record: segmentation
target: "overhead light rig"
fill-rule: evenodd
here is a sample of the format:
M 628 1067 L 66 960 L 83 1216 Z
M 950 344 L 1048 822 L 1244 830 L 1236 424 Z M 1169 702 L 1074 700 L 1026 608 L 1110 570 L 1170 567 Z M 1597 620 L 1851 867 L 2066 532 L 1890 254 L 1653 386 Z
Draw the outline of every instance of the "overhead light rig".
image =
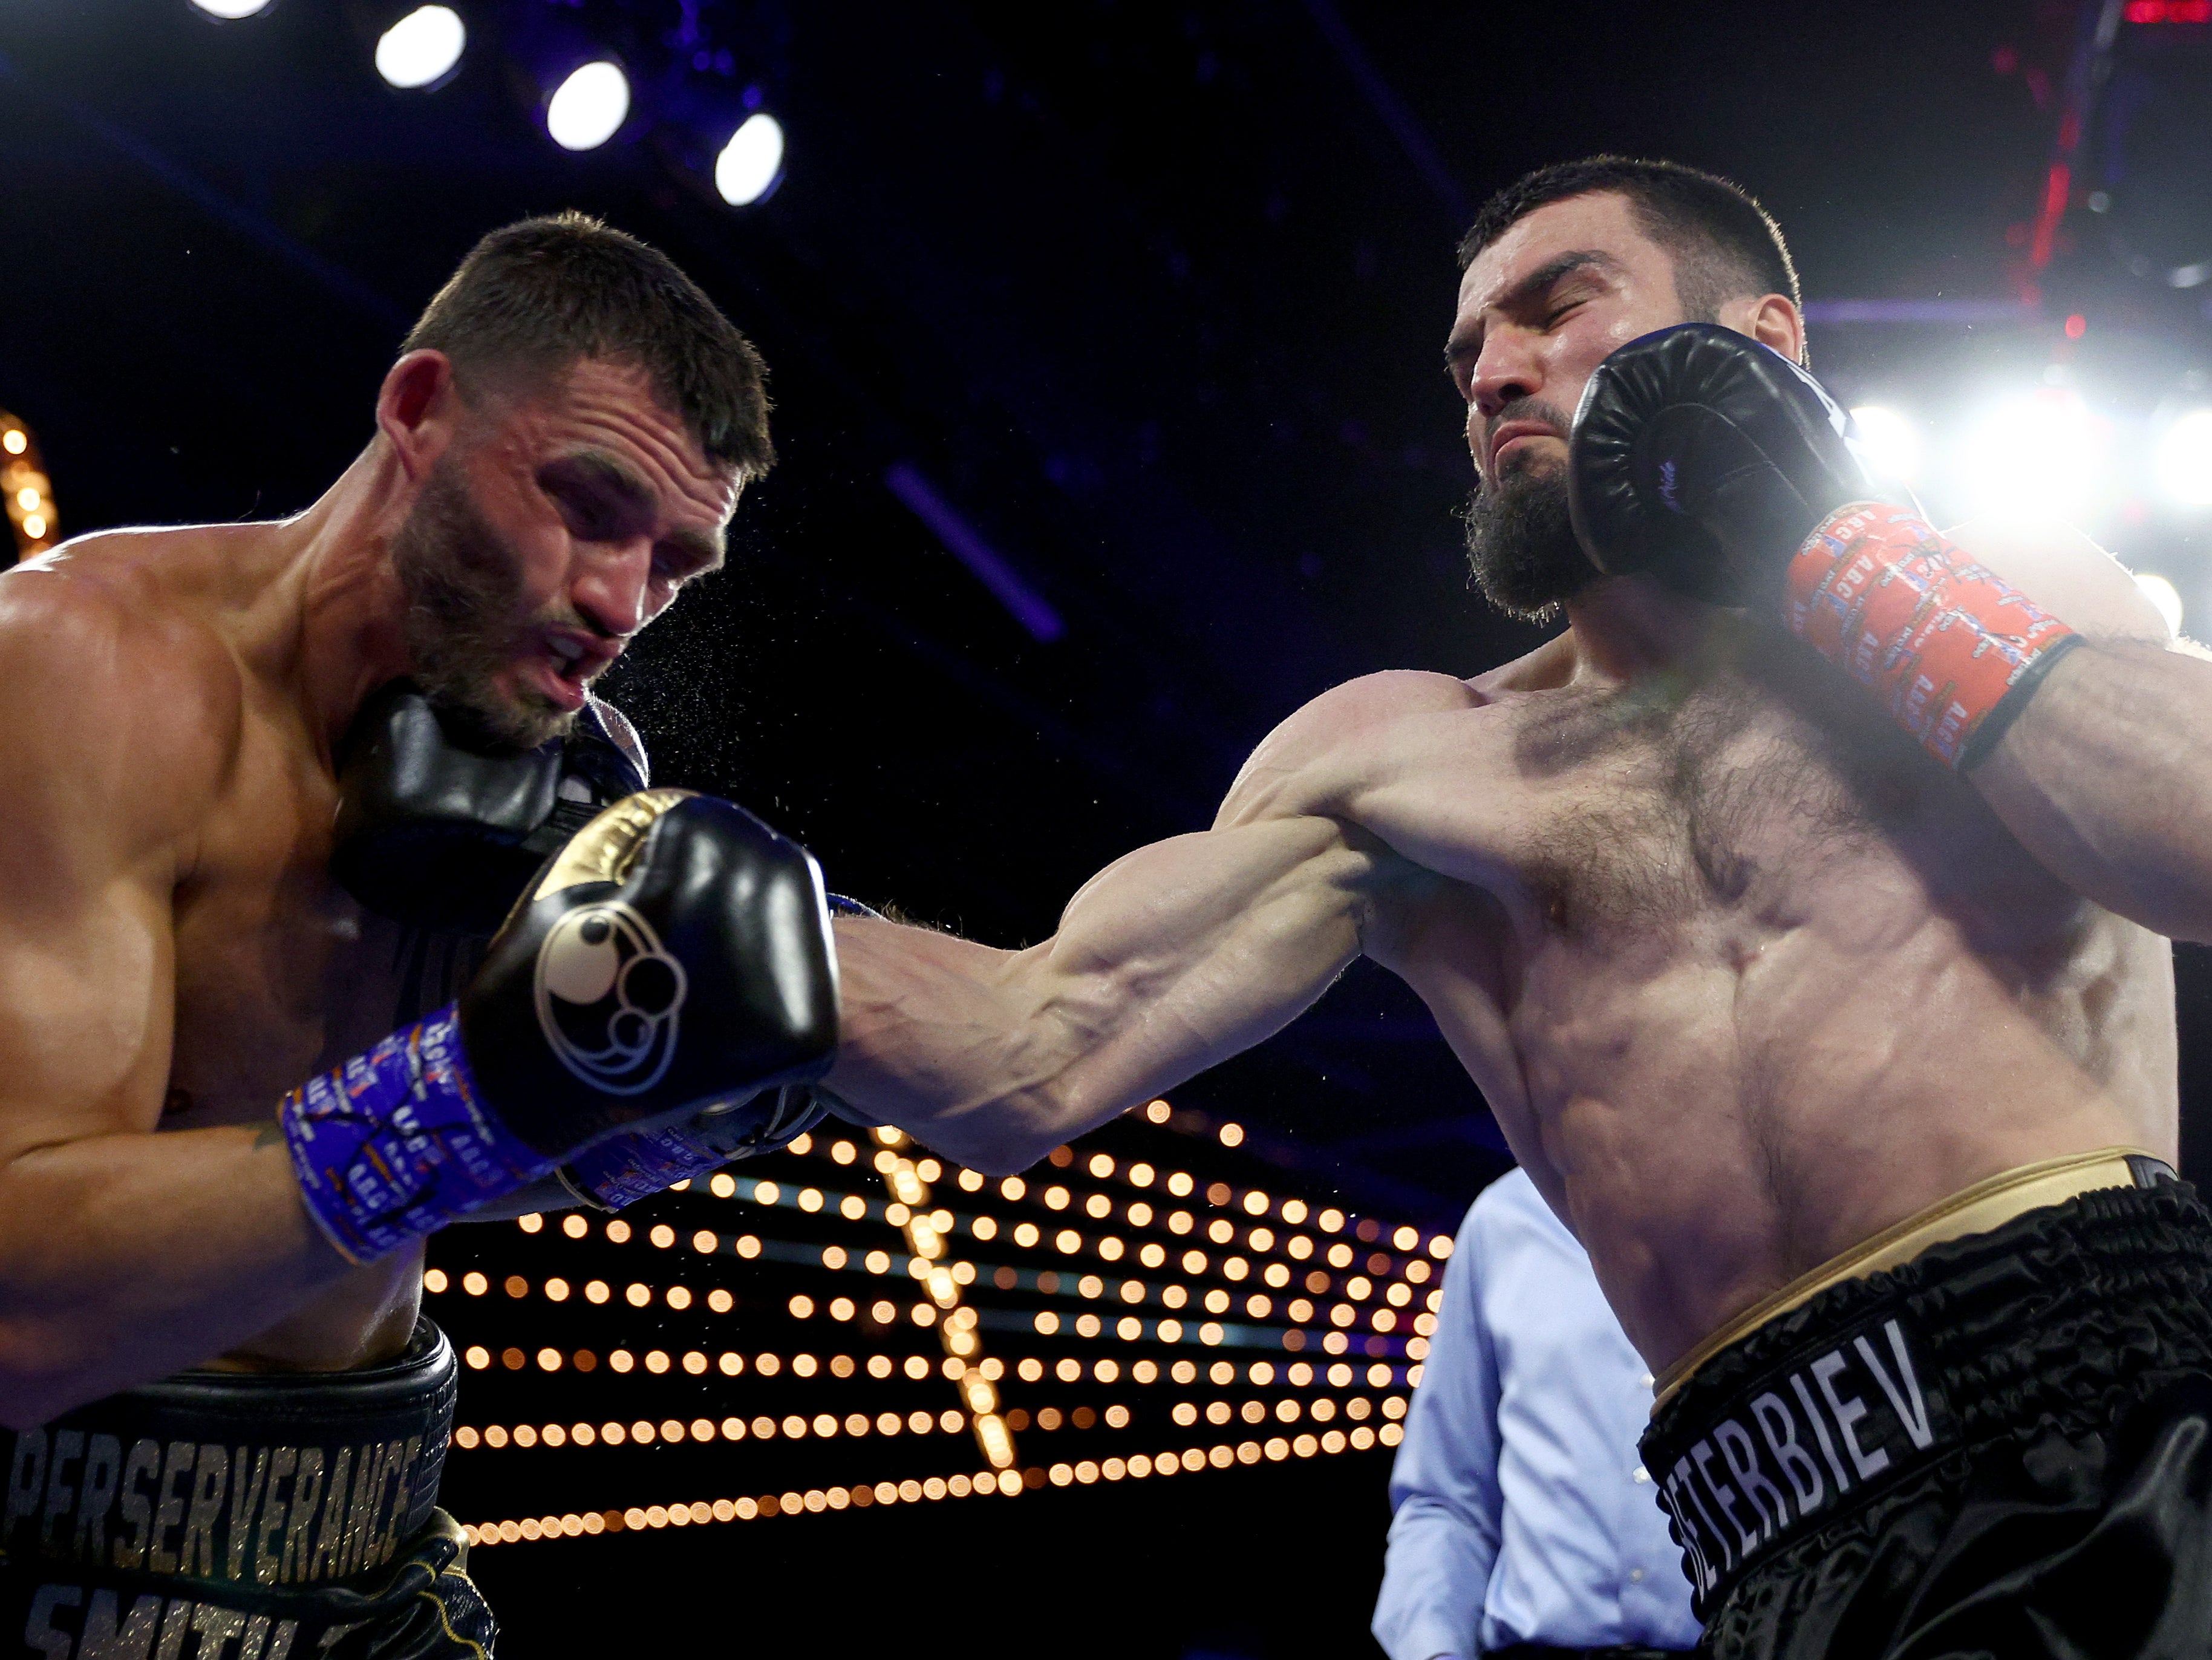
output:
M 458 76 L 473 41 L 482 35 L 496 40 L 538 127 L 555 145 L 574 155 L 648 139 L 653 153 L 688 182 L 735 208 L 765 201 L 782 182 L 787 134 L 766 108 L 760 76 L 744 74 L 750 40 L 733 45 L 717 35 L 726 8 L 713 12 L 685 0 L 475 0 L 475 3 L 420 3 L 420 0 L 347 0 L 346 11 L 370 46 L 369 63 L 388 87 L 407 95 L 434 93 Z M 203 15 L 233 25 L 268 15 L 272 0 L 189 0 Z M 747 16 L 738 27 L 770 33 L 775 20 Z

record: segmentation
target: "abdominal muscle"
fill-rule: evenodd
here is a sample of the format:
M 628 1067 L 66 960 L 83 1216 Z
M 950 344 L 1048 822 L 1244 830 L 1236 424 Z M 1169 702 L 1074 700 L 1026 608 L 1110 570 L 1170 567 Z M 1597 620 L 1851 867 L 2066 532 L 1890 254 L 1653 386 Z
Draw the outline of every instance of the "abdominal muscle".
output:
M 1505 986 L 1475 987 L 1437 950 L 1401 969 L 1427 999 L 1493 1106 L 1522 1164 L 1582 1241 L 1630 1339 L 1656 1372 L 1767 1294 L 1885 1228 L 1990 1175 L 2041 1159 L 2120 1144 L 2174 1157 L 2171 960 L 2164 940 L 2095 911 L 2067 950 L 2068 968 L 2027 994 L 2008 964 L 1979 957 L 1906 878 L 1874 850 L 1793 885 L 1786 914 L 1750 895 L 1668 923 L 1588 939 L 1537 937 Z

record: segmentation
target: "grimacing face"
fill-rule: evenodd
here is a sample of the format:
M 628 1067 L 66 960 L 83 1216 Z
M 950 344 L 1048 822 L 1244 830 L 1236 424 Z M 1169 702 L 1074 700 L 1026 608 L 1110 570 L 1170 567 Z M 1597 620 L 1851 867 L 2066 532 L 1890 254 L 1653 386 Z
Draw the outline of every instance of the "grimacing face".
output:
M 1685 320 L 1675 286 L 1672 257 L 1637 227 L 1626 197 L 1599 192 L 1550 204 L 1525 216 L 1472 262 L 1463 277 L 1446 353 L 1448 368 L 1467 409 L 1466 436 L 1477 475 L 1486 484 L 1517 469 L 1564 470 L 1569 426 L 1592 372 L 1613 350 L 1642 335 Z
M 689 581 L 721 564 L 724 533 L 740 491 L 735 471 L 705 456 L 680 419 L 661 404 L 643 370 L 625 363 L 588 359 L 530 392 L 477 399 L 463 432 L 434 465 L 392 544 L 393 564 L 407 600 L 406 635 L 416 677 L 434 697 L 492 741 L 531 747 L 565 731 L 584 703 L 587 688 Z
M 1476 584 L 1494 606 L 1516 618 L 1543 623 L 1597 576 L 1574 537 L 1568 509 L 1565 462 L 1572 417 L 1592 372 L 1616 347 L 1647 331 L 1683 320 L 1670 257 L 1637 228 L 1625 197 L 1594 192 L 1548 204 L 1520 219 L 1472 262 L 1462 283 L 1457 315 L 1447 347 L 1447 364 L 1468 408 L 1466 435 L 1479 481 L 1465 514 L 1468 551 Z

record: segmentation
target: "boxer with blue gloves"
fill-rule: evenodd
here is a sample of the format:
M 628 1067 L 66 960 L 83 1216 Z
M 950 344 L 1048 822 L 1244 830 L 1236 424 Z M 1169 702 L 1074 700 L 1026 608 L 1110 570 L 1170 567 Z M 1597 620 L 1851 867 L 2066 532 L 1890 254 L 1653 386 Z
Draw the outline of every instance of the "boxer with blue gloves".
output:
M 623 1198 L 674 1178 L 670 1147 L 696 1161 L 775 1140 L 837 1041 L 838 986 L 820 877 L 806 852 L 732 804 L 646 785 L 641 750 L 591 685 L 688 582 L 716 567 L 741 489 L 771 464 L 761 362 L 748 342 L 664 255 L 586 218 L 518 223 L 484 239 L 422 315 L 379 391 L 373 440 L 322 499 L 291 520 L 88 536 L 0 575 L 0 666 L 15 703 L 0 737 L 10 823 L 0 860 L 0 1644 L 46 1654 L 325 1653 L 417 1660 L 489 1654 L 494 1622 L 465 1573 L 462 1532 L 434 1504 L 456 1388 L 453 1348 L 419 1313 L 423 1236 L 449 1224 L 575 1202 L 573 1185 Z

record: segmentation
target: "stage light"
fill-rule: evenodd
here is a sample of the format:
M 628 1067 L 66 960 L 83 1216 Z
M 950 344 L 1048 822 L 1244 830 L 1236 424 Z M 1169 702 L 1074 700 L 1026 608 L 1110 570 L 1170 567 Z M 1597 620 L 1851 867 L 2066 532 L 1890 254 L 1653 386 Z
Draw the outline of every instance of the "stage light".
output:
M 544 114 L 548 134 L 558 146 L 574 152 L 589 151 L 606 143 L 620 129 L 629 111 L 630 94 L 628 78 L 615 63 L 603 59 L 584 64 L 568 75 L 552 94 Z
M 1961 453 L 1963 480 L 1973 514 L 2002 519 L 2061 517 L 2081 512 L 2099 477 L 2107 435 L 2104 425 L 2091 416 L 2077 392 L 2053 386 L 1990 409 L 1969 435 Z
M 445 5 L 422 5 L 396 21 L 379 38 L 374 59 L 379 75 L 395 89 L 431 88 L 445 81 L 459 64 L 466 44 L 466 28 L 459 14 Z
M 732 206 L 744 206 L 766 199 L 781 180 L 786 139 L 780 124 L 764 111 L 752 114 L 738 126 L 720 154 L 715 163 L 714 181 L 719 195 Z
M 252 16 L 267 9 L 272 0 L 192 0 L 192 3 L 206 15 L 223 21 L 235 21 Z
M 2177 502 L 2188 506 L 2212 506 L 2212 408 L 2200 407 L 2188 411 L 2172 423 L 2159 440 L 2154 457 L 2154 472 L 2160 488 Z
M 2174 585 L 2163 576 L 2150 572 L 2141 572 L 2135 575 L 2136 584 L 2160 612 L 2171 632 L 2178 636 L 2180 633 L 2183 612 L 2183 602 Z
M 1923 448 L 1919 430 L 1906 417 L 1886 406 L 1870 404 L 1854 407 L 1850 411 L 1859 444 L 1869 465 L 1880 474 L 1909 484 L 1917 477 Z

